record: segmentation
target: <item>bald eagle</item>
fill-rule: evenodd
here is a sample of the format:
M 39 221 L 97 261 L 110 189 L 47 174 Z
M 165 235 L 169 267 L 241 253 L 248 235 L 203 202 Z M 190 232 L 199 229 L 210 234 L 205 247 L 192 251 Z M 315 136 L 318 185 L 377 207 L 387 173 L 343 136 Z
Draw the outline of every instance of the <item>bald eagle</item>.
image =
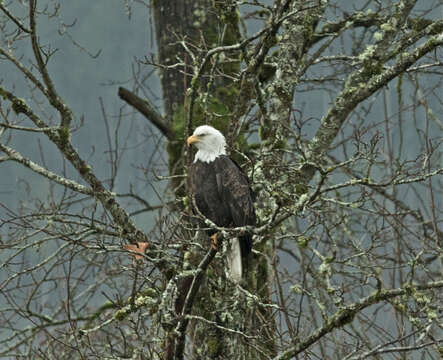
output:
M 251 191 L 248 179 L 236 162 L 226 155 L 226 140 L 222 133 L 211 126 L 205 125 L 196 128 L 192 136 L 186 140 L 189 147 L 192 143 L 198 148 L 194 161 L 187 172 L 190 179 L 190 189 L 199 212 L 220 227 L 238 227 L 256 224 L 256 218 Z M 241 281 L 244 267 L 247 263 L 247 256 L 251 253 L 252 241 L 252 236 L 249 232 L 230 240 L 230 248 L 227 258 L 229 278 L 237 283 Z M 208 234 L 216 237 L 216 231 L 212 230 Z

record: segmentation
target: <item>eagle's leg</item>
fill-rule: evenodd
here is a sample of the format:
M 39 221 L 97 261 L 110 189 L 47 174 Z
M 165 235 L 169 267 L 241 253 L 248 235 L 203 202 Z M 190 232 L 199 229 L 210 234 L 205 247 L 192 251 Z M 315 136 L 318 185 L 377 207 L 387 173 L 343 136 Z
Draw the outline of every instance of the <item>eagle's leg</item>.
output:
M 217 250 L 218 246 L 217 234 L 219 233 L 216 233 L 214 234 L 210 237 L 211 239 L 211 245 L 214 250 Z

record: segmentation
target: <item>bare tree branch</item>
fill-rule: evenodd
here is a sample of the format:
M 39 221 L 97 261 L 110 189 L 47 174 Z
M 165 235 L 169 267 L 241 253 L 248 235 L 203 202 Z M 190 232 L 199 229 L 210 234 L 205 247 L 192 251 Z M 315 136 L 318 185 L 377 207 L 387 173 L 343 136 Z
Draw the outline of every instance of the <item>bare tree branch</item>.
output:
M 31 170 L 57 183 L 73 190 L 80 193 L 88 195 L 94 194 L 92 190 L 74 181 L 60 176 L 50 171 L 28 159 L 23 157 L 19 152 L 15 150 L 0 143 L 0 150 L 7 154 L 9 157 L 4 160 L 11 160 L 20 163 Z
M 321 158 L 328 149 L 336 137 L 342 125 L 350 113 L 359 104 L 400 74 L 405 71 L 419 59 L 439 46 L 443 45 L 443 33 L 432 37 L 423 44 L 419 46 L 411 53 L 403 53 L 395 65 L 384 70 L 379 74 L 373 76 L 367 81 L 354 84 L 350 81 L 343 91 L 336 98 L 335 103 L 326 116 L 322 119 L 321 124 L 309 147 L 308 158 L 314 161 Z M 307 165 L 304 169 L 308 178 L 312 177 L 314 169 Z M 360 77 L 360 70 L 350 75 L 350 79 Z M 429 31 L 434 27 L 439 26 L 439 24 L 431 24 Z
M 354 317 L 361 311 L 370 306 L 389 299 L 404 295 L 413 290 L 414 288 L 418 290 L 431 289 L 439 289 L 443 287 L 443 280 L 420 285 L 413 285 L 401 288 L 387 290 L 381 289 L 355 303 L 350 304 L 343 307 L 327 319 L 326 323 L 312 333 L 305 339 L 279 354 L 274 360 L 289 360 L 306 349 L 321 338 L 330 332 L 347 324 L 353 321 Z
M 171 142 L 174 138 L 174 133 L 167 124 L 166 120 L 157 112 L 147 99 L 144 100 L 134 93 L 130 91 L 123 87 L 119 87 L 118 92 L 119 97 L 130 105 L 136 109 L 141 113 Z

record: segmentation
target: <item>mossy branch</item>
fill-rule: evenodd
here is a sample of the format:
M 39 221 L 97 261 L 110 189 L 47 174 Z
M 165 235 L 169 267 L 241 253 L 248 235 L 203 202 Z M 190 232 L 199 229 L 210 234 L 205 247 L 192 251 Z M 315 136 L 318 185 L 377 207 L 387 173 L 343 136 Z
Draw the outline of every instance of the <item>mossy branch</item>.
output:
M 311 162 L 317 162 L 328 151 L 330 146 L 336 137 L 342 125 L 349 115 L 359 104 L 391 81 L 405 71 L 418 60 L 439 46 L 443 45 L 443 33 L 433 36 L 410 53 L 397 54 L 398 60 L 392 67 L 385 68 L 378 73 L 372 74 L 366 74 L 363 68 L 357 70 L 349 76 L 344 89 L 337 97 L 334 104 L 329 110 L 327 115 L 323 117 L 321 124 L 312 141 L 309 148 L 308 157 Z M 316 169 L 309 165 L 305 165 L 302 169 L 305 184 L 310 181 Z M 440 27 L 440 21 L 429 26 L 428 31 L 431 32 L 436 27 Z M 369 59 L 376 51 L 366 54 L 362 54 L 361 58 L 367 57 Z M 372 61 L 376 62 L 376 58 Z
M 32 171 L 41 175 L 61 185 L 71 189 L 76 192 L 88 195 L 92 195 L 93 191 L 89 188 L 72 180 L 58 175 L 50 171 L 28 159 L 24 157 L 16 150 L 2 144 L 0 144 L 0 150 L 9 156 L 4 160 L 9 160 L 17 162 L 28 168 Z
M 322 27 L 318 32 L 313 35 L 309 46 L 313 45 L 319 41 L 334 34 L 339 32 L 351 24 L 350 28 L 361 28 L 359 27 L 368 28 L 375 27 L 385 23 L 389 20 L 389 16 L 380 16 L 379 14 L 371 12 L 365 13 L 358 12 L 351 15 L 342 20 L 335 22 L 329 22 Z M 434 21 L 430 19 L 420 18 L 408 18 L 406 21 L 406 27 L 415 31 L 420 31 L 432 24 Z M 436 35 L 440 31 L 436 28 L 435 31 L 428 35 Z
M 384 289 L 380 289 L 374 292 L 370 295 L 357 302 L 347 305 L 343 307 L 327 319 L 325 324 L 313 332 L 305 339 L 297 343 L 281 353 L 272 360 L 287 360 L 291 359 L 315 343 L 321 338 L 335 329 L 342 327 L 351 322 L 359 312 L 372 305 L 395 298 L 399 296 L 410 294 L 415 290 L 423 290 L 443 288 L 443 280 L 432 282 L 425 284 L 412 286 L 408 285 L 401 288 L 388 290 Z
M 44 82 L 46 86 L 47 91 L 45 94 L 51 105 L 59 112 L 61 117 L 60 130 L 64 132 L 64 137 L 69 137 L 69 127 L 74 115 L 71 110 L 64 102 L 58 94 L 46 66 L 49 59 L 49 54 L 44 61 L 41 49 L 37 38 L 36 21 L 37 4 L 36 0 L 30 0 L 29 9 L 29 18 L 32 49 L 37 63 L 37 67 L 42 76 Z
M 116 225 L 120 228 L 121 236 L 126 239 L 131 243 L 146 242 L 150 243 L 146 254 L 154 259 L 158 257 L 157 247 L 150 242 L 146 234 L 136 226 L 125 209 L 116 201 L 116 194 L 106 189 L 102 182 L 97 177 L 93 171 L 91 166 L 82 158 L 70 142 L 69 137 L 62 136 L 65 131 L 49 130 L 44 132 L 48 137 L 58 148 L 63 155 L 74 167 L 85 181 L 90 187 L 92 194 L 103 206 L 111 215 Z M 39 128 L 47 128 L 45 122 L 28 106 L 24 100 L 17 97 L 13 94 L 0 86 L 0 97 L 11 102 L 13 110 L 18 114 L 22 113 L 26 116 Z M 155 265 L 165 273 L 169 274 L 171 270 L 171 266 L 167 261 L 159 260 Z

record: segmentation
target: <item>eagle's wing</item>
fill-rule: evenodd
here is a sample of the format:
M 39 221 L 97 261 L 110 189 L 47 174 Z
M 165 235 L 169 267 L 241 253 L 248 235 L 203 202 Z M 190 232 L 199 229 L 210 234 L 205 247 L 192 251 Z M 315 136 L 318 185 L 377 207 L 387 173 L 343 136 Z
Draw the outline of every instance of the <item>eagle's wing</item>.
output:
M 231 226 L 235 227 L 239 227 L 247 225 L 255 225 L 256 219 L 253 203 L 252 195 L 248 179 L 239 166 L 227 156 L 222 156 L 214 162 L 217 164 L 216 174 L 217 188 L 223 202 L 227 208 L 232 222 Z M 230 250 L 227 258 L 230 278 L 235 282 L 240 282 L 242 277 L 243 269 L 247 264 L 247 255 L 251 252 L 252 244 L 252 238 L 251 234 L 247 233 L 232 239 L 230 243 Z
M 220 157 L 220 161 L 216 162 L 218 167 L 217 172 L 217 186 L 223 200 L 228 205 L 232 217 L 233 225 L 237 227 L 248 225 L 255 225 L 256 219 L 253 203 L 251 190 L 249 184 L 248 178 L 237 164 L 227 156 Z
M 199 212 L 219 226 L 229 226 L 229 212 L 227 207 L 221 200 L 221 193 L 219 189 L 218 181 L 216 180 L 217 174 L 212 166 L 208 164 L 200 162 L 192 164 L 189 170 L 190 180 L 190 186 L 191 194 L 194 196 L 195 202 L 198 208 Z

